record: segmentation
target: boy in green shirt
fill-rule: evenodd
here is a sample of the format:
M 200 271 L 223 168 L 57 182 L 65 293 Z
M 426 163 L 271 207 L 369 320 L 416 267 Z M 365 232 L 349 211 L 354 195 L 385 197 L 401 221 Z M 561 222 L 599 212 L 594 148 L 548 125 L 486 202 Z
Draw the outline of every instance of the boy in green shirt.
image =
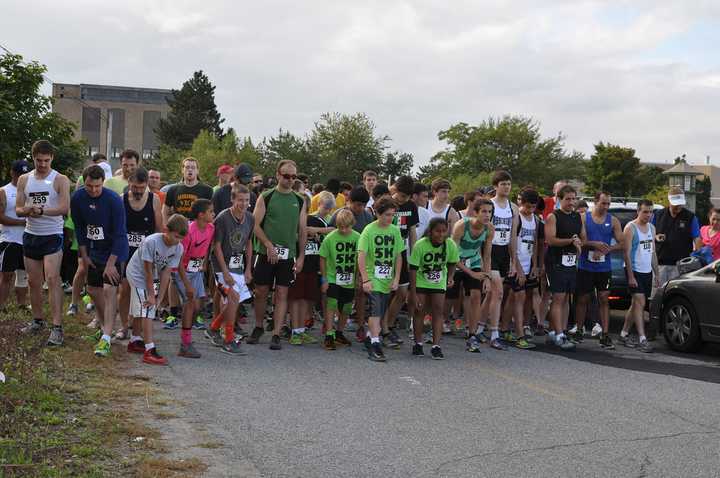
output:
M 351 228 L 355 222 L 355 217 L 349 209 L 340 209 L 335 217 L 336 230 L 326 236 L 320 248 L 321 291 L 328 296 L 325 311 L 325 330 L 324 349 L 329 350 L 336 350 L 336 344 L 351 346 L 351 342 L 342 334 L 354 301 L 355 291 L 355 268 L 357 256 L 357 244 L 361 234 Z M 337 329 L 333 329 L 333 319 L 336 312 L 338 316 Z
M 443 218 L 435 217 L 430 222 L 424 237 L 416 243 L 409 260 L 410 276 L 410 290 L 417 294 L 418 304 L 423 304 L 424 311 L 418 310 L 414 316 L 414 332 L 415 344 L 412 352 L 414 356 L 423 356 L 422 342 L 423 318 L 426 313 L 430 312 L 432 316 L 433 340 L 431 355 L 433 359 L 440 360 L 444 358 L 439 344 L 444 322 L 444 309 L 446 288 L 453 286 L 454 271 L 459 259 L 459 254 L 456 244 L 448 235 L 448 221 Z
M 368 320 L 370 335 L 365 341 L 370 360 L 382 362 L 386 360 L 380 343 L 381 321 L 388 307 L 390 299 L 390 292 L 397 290 L 400 279 L 402 260 L 401 254 L 405 247 L 399 228 L 392 224 L 397 207 L 397 203 L 392 198 L 382 198 L 376 203 L 374 208 L 378 219 L 367 226 L 360 236 L 358 243 L 358 270 L 361 275 L 363 291 L 367 294 L 370 307 L 370 316 Z

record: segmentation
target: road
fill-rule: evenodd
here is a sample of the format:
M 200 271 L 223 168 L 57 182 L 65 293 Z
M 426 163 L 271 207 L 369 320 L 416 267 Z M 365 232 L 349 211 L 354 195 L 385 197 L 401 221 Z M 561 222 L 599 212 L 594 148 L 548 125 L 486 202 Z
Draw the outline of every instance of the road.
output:
M 158 331 L 157 341 L 172 363 L 167 367 L 137 366 L 144 373 L 151 375 L 163 392 L 177 400 L 176 413 L 181 417 L 163 423 L 175 446 L 169 454 L 183 459 L 200 440 L 221 444 L 221 448 L 201 452 L 210 467 L 206 476 L 441 477 L 461 476 L 516 477 L 524 476 L 693 477 L 718 476 L 720 465 L 720 361 L 716 354 L 684 355 L 665 353 L 643 354 L 627 348 L 603 352 L 594 340 L 588 340 L 574 353 L 559 354 L 541 344 L 533 351 L 484 349 L 482 354 L 465 353 L 461 337 L 444 338 L 445 361 L 413 357 L 406 343 L 399 351 L 387 350 L 388 363 L 371 363 L 359 345 L 329 353 L 318 345 L 294 347 L 285 343 L 282 351 L 269 351 L 267 333 L 258 346 L 244 346 L 249 355 L 235 358 L 222 353 L 194 331 L 202 360 L 175 358 L 180 331 Z

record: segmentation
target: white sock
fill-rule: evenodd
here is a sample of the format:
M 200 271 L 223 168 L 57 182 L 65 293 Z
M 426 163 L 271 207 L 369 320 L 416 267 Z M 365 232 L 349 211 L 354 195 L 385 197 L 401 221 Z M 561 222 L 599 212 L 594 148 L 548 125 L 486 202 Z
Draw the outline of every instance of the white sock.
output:
M 433 344 L 432 349 L 439 348 L 440 348 L 439 345 L 434 345 Z
M 292 333 L 294 334 L 298 334 L 302 333 L 302 329 L 298 328 L 294 328 L 296 329 L 292 329 Z
M 628 335 L 628 332 L 627 332 L 623 330 L 622 330 L 620 334 L 620 336 L 624 338 L 625 337 Z
M 639 337 L 639 342 L 642 343 L 646 341 L 646 336 L 643 335 Z
M 548 334 L 549 338 L 554 341 L 556 336 L 556 334 L 554 330 L 552 330 L 548 332 Z
M 137 336 L 131 335 L 130 340 L 131 343 L 139 341 L 142 341 L 142 337 L 141 336 Z
M 101 338 L 102 340 L 106 340 L 109 344 L 111 341 L 111 337 L 109 335 L 103 334 Z
M 306 330 L 306 328 L 304 327 L 300 327 L 302 328 L 298 328 L 298 333 L 302 333 L 301 334 L 305 332 Z
M 380 343 L 380 338 L 378 337 L 371 337 L 371 343 Z
M 416 346 L 417 345 L 422 347 L 423 345 L 423 343 L 421 342 L 416 342 Z
M 156 345 L 152 342 L 145 344 L 145 348 L 147 352 L 148 351 L 154 348 L 155 346 Z
M 564 332 L 560 332 L 562 333 L 557 334 L 555 340 L 556 343 L 558 344 L 562 342 L 565 337 L 565 336 Z
M 481 324 L 479 324 L 476 330 L 475 334 L 478 335 L 483 333 L 485 328 L 485 325 Z
M 491 340 L 494 340 L 499 338 L 499 333 L 497 329 L 491 331 Z

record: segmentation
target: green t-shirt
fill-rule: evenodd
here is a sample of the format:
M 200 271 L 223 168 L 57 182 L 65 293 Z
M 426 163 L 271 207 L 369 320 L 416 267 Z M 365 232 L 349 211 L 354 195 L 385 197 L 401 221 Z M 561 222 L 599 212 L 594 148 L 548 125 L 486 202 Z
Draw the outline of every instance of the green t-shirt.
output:
M 453 239 L 447 238 L 444 243 L 436 247 L 432 243 L 429 237 L 424 237 L 416 243 L 408 262 L 410 267 L 417 270 L 416 279 L 416 287 L 420 288 L 446 290 L 447 282 L 447 264 L 456 264 L 459 260 L 459 254 L 458 249 Z
M 105 180 L 103 186 L 113 191 L 119 195 L 122 196 L 126 187 L 128 187 L 128 181 L 121 176 L 114 176 Z
M 358 243 L 358 250 L 366 253 L 366 272 L 372 283 L 373 292 L 389 293 L 394 275 L 395 260 L 405 249 L 405 245 L 398 227 L 392 224 L 382 229 L 377 220 L 368 225 L 361 234 Z
M 79 246 L 78 244 L 77 237 L 75 233 L 75 228 L 74 223 L 70 215 L 68 215 L 64 222 L 63 228 L 64 227 L 65 228 L 73 231 L 73 237 L 71 245 L 71 250 L 76 251 L 78 251 Z
M 335 230 L 325 237 L 320 247 L 319 252 L 320 257 L 325 259 L 326 278 L 329 284 L 336 284 L 344 288 L 353 289 L 355 285 L 356 278 L 355 269 L 357 257 L 357 243 L 361 234 L 353 230 L 347 235 L 342 235 L 339 230 Z
M 293 191 L 282 193 L 275 188 L 262 193 L 266 209 L 265 215 L 261 225 L 266 236 L 276 247 L 279 258 L 293 259 L 297 257 L 298 233 L 298 227 L 301 208 L 304 204 L 304 198 Z M 255 252 L 263 255 L 267 254 L 266 247 L 259 241 L 255 241 Z

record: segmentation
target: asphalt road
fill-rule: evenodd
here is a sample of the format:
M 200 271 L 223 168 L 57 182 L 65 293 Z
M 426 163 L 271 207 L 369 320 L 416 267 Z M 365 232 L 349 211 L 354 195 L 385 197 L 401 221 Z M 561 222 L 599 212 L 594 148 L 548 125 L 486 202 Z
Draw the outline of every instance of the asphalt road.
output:
M 168 367 L 137 366 L 143 373 L 150 374 L 165 393 L 177 400 L 175 413 L 181 417 L 161 423 L 174 445 L 169 455 L 180 458 L 189 456 L 195 443 L 211 441 L 223 447 L 200 452 L 210 467 L 206 476 L 441 477 L 461 476 L 624 477 L 716 477 L 720 472 L 720 384 L 720 361 L 716 355 L 676 355 L 662 351 L 646 355 L 630 349 L 603 352 L 593 340 L 585 341 L 576 352 L 560 354 L 541 345 L 534 351 L 484 349 L 482 354 L 465 353 L 461 337 L 444 338 L 445 361 L 410 356 L 410 346 L 387 351 L 388 363 L 371 363 L 358 344 L 331 353 L 317 345 L 296 347 L 284 343 L 283 351 L 268 350 L 269 334 L 264 335 L 259 346 L 243 345 L 249 355 L 237 358 L 222 353 L 195 331 L 195 341 L 204 358 L 192 360 L 175 357 L 180 331 L 158 331 L 158 344 L 171 361 Z

